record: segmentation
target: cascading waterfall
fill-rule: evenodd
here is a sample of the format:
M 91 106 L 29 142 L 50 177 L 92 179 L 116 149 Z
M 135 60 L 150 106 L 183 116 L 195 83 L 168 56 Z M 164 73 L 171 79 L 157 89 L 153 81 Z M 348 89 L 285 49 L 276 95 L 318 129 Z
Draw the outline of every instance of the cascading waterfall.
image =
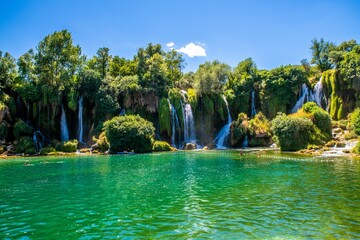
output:
M 38 152 L 42 149 L 43 141 L 44 143 L 44 138 L 40 131 L 35 131 L 37 132 L 34 132 L 33 136 L 33 140 L 34 140 L 37 152 Z
M 294 113 L 300 109 L 305 102 L 311 101 L 315 102 L 318 106 L 323 108 L 326 109 L 328 108 L 328 104 L 324 95 L 323 90 L 322 78 L 320 78 L 320 80 L 315 85 L 313 90 L 309 89 L 307 85 L 303 83 L 299 98 L 298 99 L 291 112 Z M 323 101 L 322 103 L 323 98 L 325 101 L 325 105 L 327 106 L 323 106 Z
M 181 102 L 183 116 L 184 124 L 184 142 L 187 143 L 196 143 L 196 136 L 195 123 L 191 106 L 190 104 L 186 102 L 186 96 L 187 92 L 183 90 L 181 90 L 181 93 L 183 97 L 184 101 L 185 102 Z
M 61 123 L 61 141 L 68 141 L 69 139 L 69 132 L 66 119 L 66 115 L 63 105 L 62 106 Z
M 305 83 L 303 83 L 300 96 L 299 98 L 292 109 L 292 111 L 290 112 L 294 113 L 298 111 L 303 105 L 305 103 L 309 100 L 310 100 L 312 95 L 309 88 L 308 87 Z
M 242 143 L 242 148 L 247 148 L 248 146 L 248 135 L 245 135 L 244 139 Z
M 225 96 L 223 96 L 224 102 L 225 102 L 228 114 L 228 121 L 226 125 L 221 129 L 214 140 L 216 145 L 216 148 L 221 149 L 227 148 L 224 145 L 225 141 L 229 135 L 230 133 L 230 128 L 232 121 L 231 115 L 229 110 L 228 103 Z
M 255 92 L 254 89 L 251 93 L 251 117 L 254 117 L 256 115 L 255 100 Z
M 169 103 L 169 107 L 171 116 L 171 125 L 172 129 L 171 144 L 174 147 L 176 147 L 176 141 L 175 143 L 176 133 L 176 129 L 178 129 L 178 135 L 180 138 L 180 126 L 176 110 L 172 104 L 171 103 L 169 99 L 167 99 L 168 103 Z
M 82 95 L 79 99 L 78 104 L 78 140 L 81 144 L 83 141 L 83 98 Z
M 324 98 L 323 89 L 322 78 L 320 78 L 320 79 L 316 84 L 314 87 L 313 93 L 312 96 L 312 101 L 316 102 L 317 105 L 321 107 L 322 107 L 322 99 Z M 326 109 L 326 106 L 325 107 Z

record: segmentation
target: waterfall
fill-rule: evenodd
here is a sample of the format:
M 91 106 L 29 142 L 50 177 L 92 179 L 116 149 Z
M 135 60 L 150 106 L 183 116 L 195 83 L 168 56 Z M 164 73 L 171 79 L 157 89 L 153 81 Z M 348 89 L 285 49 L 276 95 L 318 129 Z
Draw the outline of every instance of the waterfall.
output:
M 37 152 L 39 152 L 41 150 L 44 140 L 44 138 L 40 131 L 35 131 L 37 132 L 34 132 L 33 136 L 33 140 L 34 140 Z
M 195 123 L 191 106 L 190 104 L 186 102 L 186 96 L 187 92 L 183 90 L 181 90 L 181 93 L 183 97 L 184 101 L 185 102 L 181 102 L 183 116 L 184 126 L 184 142 L 187 143 L 196 143 L 196 136 Z
M 223 96 L 224 102 L 225 102 L 228 114 L 228 121 L 226 125 L 221 129 L 214 140 L 217 148 L 222 149 L 226 148 L 224 145 L 226 138 L 229 136 L 230 132 L 230 126 L 232 122 L 232 120 L 228 105 L 227 101 L 225 97 L 226 96 Z
M 66 119 L 66 115 L 63 105 L 62 106 L 61 123 L 61 141 L 68 141 L 69 139 L 69 132 Z
M 305 83 L 303 83 L 299 98 L 298 99 L 291 111 L 293 113 L 297 112 L 302 106 L 304 103 L 311 99 L 312 95 L 309 88 L 308 87 Z
M 328 104 L 324 95 L 323 90 L 322 78 L 320 78 L 320 79 L 315 85 L 313 90 L 309 89 L 305 83 L 303 83 L 299 98 L 298 99 L 291 112 L 294 113 L 301 108 L 303 104 L 309 101 L 312 101 L 316 103 L 319 107 L 323 108 L 322 104 L 322 100 L 325 99 L 325 104 L 324 108 L 327 109 L 328 105 Z
M 319 81 L 318 81 L 314 87 L 314 88 L 312 96 L 312 101 L 316 102 L 316 103 L 319 107 L 323 107 L 322 104 L 322 100 L 325 98 L 325 100 L 326 106 L 324 106 L 325 110 L 327 107 L 327 103 L 326 99 L 324 95 L 323 91 L 322 76 Z
M 169 103 L 169 107 L 171 116 L 171 124 L 172 130 L 171 141 L 171 145 L 174 147 L 176 147 L 176 141 L 175 143 L 176 134 L 176 130 L 177 128 L 179 132 L 178 135 L 180 138 L 180 126 L 176 110 L 172 104 L 171 104 L 169 99 L 167 99 L 168 103 Z
M 248 135 L 245 135 L 242 145 L 242 148 L 247 148 L 248 146 Z
M 81 144 L 83 141 L 83 98 L 82 95 L 79 99 L 78 104 L 78 140 Z
M 251 95 L 251 117 L 254 117 L 256 115 L 255 100 L 255 92 L 256 91 L 252 90 Z

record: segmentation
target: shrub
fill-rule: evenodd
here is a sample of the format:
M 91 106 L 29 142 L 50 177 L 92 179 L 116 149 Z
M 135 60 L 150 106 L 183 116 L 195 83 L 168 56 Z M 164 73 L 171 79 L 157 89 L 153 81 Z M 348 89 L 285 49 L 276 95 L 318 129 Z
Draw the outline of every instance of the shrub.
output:
M 63 145 L 61 149 L 64 152 L 75 152 L 77 150 L 78 144 L 78 142 L 75 138 L 74 140 L 70 140 L 63 143 Z
M 299 118 L 286 116 L 286 115 L 282 113 L 277 115 L 277 117 L 272 120 L 272 125 L 271 129 L 273 132 L 275 141 L 279 144 L 281 151 L 295 151 L 306 148 L 311 141 L 311 135 L 314 131 L 314 126 L 310 119 L 303 118 Z
M 20 120 L 16 122 L 13 129 L 13 132 L 15 139 L 19 139 L 22 136 L 31 136 L 33 132 L 33 130 L 31 126 L 27 124 L 22 120 Z
M 47 155 L 52 152 L 56 152 L 56 149 L 52 147 L 45 147 L 47 148 L 42 148 L 40 151 L 40 155 Z
M 360 154 L 360 140 L 352 150 L 352 152 L 356 154 Z
M 153 151 L 171 151 L 172 149 L 170 145 L 170 144 L 165 141 L 155 141 L 153 147 Z
M 99 136 L 98 140 L 97 138 L 96 141 L 96 142 L 101 152 L 105 152 L 105 151 L 109 150 L 109 144 L 105 134 L 105 132 L 102 132 Z
M 313 122 L 315 125 L 321 132 L 326 140 L 330 140 L 332 132 L 331 119 L 330 115 L 324 110 L 316 105 L 317 104 L 313 102 L 309 102 L 305 104 L 304 104 L 302 108 L 304 112 L 305 112 L 310 114 L 310 118 L 313 119 Z
M 351 115 L 350 119 L 350 123 L 354 128 L 354 132 L 358 135 L 360 135 L 360 108 L 356 108 L 352 114 Z
M 144 119 L 137 115 L 128 115 L 126 116 L 118 116 L 111 119 L 105 122 L 104 125 L 105 134 L 110 146 L 110 153 L 114 153 L 123 151 L 128 150 L 133 150 L 136 152 L 151 152 L 154 139 L 154 134 L 155 130 L 152 123 Z
M 55 147 L 56 151 L 67 152 L 75 152 L 77 150 L 78 142 L 77 140 L 71 140 L 64 142 L 54 141 L 53 144 Z
M 26 137 L 28 136 L 20 138 L 20 139 L 15 149 L 15 152 L 18 153 L 23 153 L 32 155 L 36 153 L 36 150 L 35 143 L 31 137 Z

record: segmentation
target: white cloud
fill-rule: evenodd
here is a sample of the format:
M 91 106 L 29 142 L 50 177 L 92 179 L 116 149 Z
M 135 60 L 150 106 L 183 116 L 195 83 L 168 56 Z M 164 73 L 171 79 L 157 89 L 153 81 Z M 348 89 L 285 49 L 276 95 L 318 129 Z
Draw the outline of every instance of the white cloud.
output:
M 168 42 L 166 45 L 167 47 L 171 48 L 176 44 L 173 42 Z
M 191 42 L 186 45 L 186 46 L 179 49 L 177 49 L 177 51 L 185 54 L 192 58 L 193 57 L 205 57 L 206 55 L 206 51 L 204 47 L 199 44 L 196 44 L 192 42 Z

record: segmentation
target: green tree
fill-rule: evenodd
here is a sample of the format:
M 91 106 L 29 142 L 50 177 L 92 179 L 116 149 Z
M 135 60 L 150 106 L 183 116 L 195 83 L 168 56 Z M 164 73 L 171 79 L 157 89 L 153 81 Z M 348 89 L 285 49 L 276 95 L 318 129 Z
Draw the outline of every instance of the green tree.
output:
M 218 61 L 214 61 L 212 62 L 206 62 L 203 64 L 201 64 L 195 74 L 195 87 L 199 96 L 213 94 L 219 94 L 223 92 L 223 88 L 228 79 L 230 71 L 230 66 L 226 64 L 222 63 Z
M 96 61 L 96 67 L 100 73 L 102 79 L 105 78 L 109 69 L 109 63 L 111 59 L 111 55 L 109 53 L 109 48 L 103 47 L 101 48 L 99 48 L 97 52 L 97 56 L 95 57 Z
M 320 40 L 314 39 L 312 41 L 312 45 L 310 48 L 312 52 L 312 56 L 311 63 L 316 65 L 320 71 L 321 72 L 323 72 L 333 67 L 333 64 L 331 63 L 329 55 L 331 51 L 335 49 L 335 45 L 332 43 L 325 41 L 322 37 Z
M 5 91 L 3 90 L 10 89 L 11 89 L 17 73 L 16 71 L 16 67 L 15 60 L 8 52 L 4 53 L 0 50 L 0 90 Z

